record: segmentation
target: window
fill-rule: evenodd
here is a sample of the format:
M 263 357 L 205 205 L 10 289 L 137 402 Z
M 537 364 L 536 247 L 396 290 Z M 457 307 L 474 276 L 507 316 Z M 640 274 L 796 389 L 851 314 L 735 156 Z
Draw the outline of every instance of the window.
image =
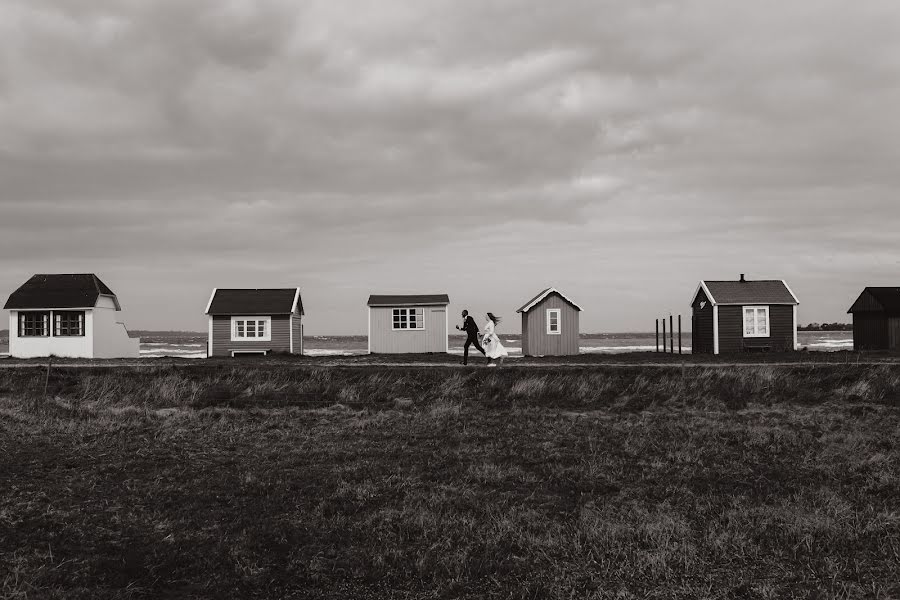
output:
M 761 307 L 743 307 L 744 331 L 744 337 L 769 337 L 769 307 L 765 306 Z
M 425 328 L 424 323 L 424 308 L 394 308 L 392 311 L 392 329 L 397 330 L 422 330 Z
M 21 312 L 19 315 L 19 337 L 49 337 L 50 333 L 49 328 L 49 312 Z
M 547 314 L 546 320 L 547 326 L 547 334 L 556 335 L 561 335 L 561 309 L 548 309 L 546 314 Z
M 231 341 L 271 341 L 271 317 L 231 317 Z
M 53 313 L 54 319 L 54 336 L 66 337 L 81 336 L 85 336 L 84 325 L 84 321 L 85 313 L 78 311 L 56 311 Z

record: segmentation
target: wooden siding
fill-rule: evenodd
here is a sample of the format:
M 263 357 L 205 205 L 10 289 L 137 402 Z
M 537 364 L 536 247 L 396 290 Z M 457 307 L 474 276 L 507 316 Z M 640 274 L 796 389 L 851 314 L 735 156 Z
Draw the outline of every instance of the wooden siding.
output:
M 733 353 L 758 348 L 767 347 L 770 351 L 777 352 L 789 351 L 794 349 L 793 306 L 787 305 L 771 305 L 769 309 L 770 333 L 769 337 L 759 337 L 747 338 L 743 337 L 743 306 L 719 306 L 719 347 L 720 353 Z M 761 305 L 747 305 L 751 306 L 763 306 Z
M 302 316 L 296 314 L 291 316 L 291 325 L 293 332 L 293 354 L 303 354 L 302 324 Z
M 528 317 L 528 313 L 522 313 L 521 316 L 521 340 L 522 352 L 524 356 L 530 356 L 529 349 L 529 336 Z
M 408 308 L 424 308 L 425 330 L 393 330 L 392 307 L 369 307 L 370 315 L 370 352 L 375 353 L 445 353 L 447 349 L 447 306 L 433 306 L 410 307 Z
M 702 288 L 697 295 L 692 306 L 692 354 L 710 354 L 714 353 L 714 322 L 713 307 Z
M 888 317 L 888 341 L 889 343 L 888 350 L 900 350 L 900 317 Z
M 576 355 L 580 352 L 579 341 L 579 311 L 557 294 L 552 293 L 522 316 L 522 342 L 523 354 L 527 356 L 551 356 Z M 560 309 L 561 334 L 547 334 L 546 326 L 546 313 L 547 309 Z
M 858 351 L 887 350 L 900 350 L 900 317 L 890 316 L 884 313 L 868 312 L 858 312 L 853 315 L 853 327 L 854 349 Z
M 230 350 L 234 349 L 247 350 L 269 350 L 273 352 L 282 352 L 286 353 L 290 352 L 289 315 L 271 316 L 271 341 L 231 341 L 231 317 L 216 315 L 213 319 L 213 356 L 230 356 Z
M 859 312 L 884 312 L 884 308 L 868 290 L 864 290 L 848 312 L 854 313 Z

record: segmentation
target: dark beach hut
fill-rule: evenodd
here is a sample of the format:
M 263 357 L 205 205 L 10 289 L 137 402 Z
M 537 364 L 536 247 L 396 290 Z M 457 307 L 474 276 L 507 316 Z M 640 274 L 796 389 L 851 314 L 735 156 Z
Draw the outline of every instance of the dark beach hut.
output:
M 854 349 L 858 351 L 869 350 L 900 350 L 900 287 L 866 287 L 847 313 L 853 314 L 853 329 Z
M 555 356 L 579 354 L 579 314 L 583 309 L 569 298 L 553 287 L 543 290 L 516 311 L 522 315 L 522 351 L 524 356 Z
M 784 280 L 747 280 L 742 273 L 738 281 L 701 281 L 692 300 L 692 353 L 697 354 L 711 354 L 730 353 L 754 350 L 767 351 L 789 351 L 797 348 L 797 310 L 799 302 Z
M 278 353 L 303 354 L 303 327 L 302 320 L 305 314 L 299 288 L 249 289 L 230 289 L 214 288 L 204 313 L 208 316 L 208 356 L 234 356 L 242 354 L 261 354 Z

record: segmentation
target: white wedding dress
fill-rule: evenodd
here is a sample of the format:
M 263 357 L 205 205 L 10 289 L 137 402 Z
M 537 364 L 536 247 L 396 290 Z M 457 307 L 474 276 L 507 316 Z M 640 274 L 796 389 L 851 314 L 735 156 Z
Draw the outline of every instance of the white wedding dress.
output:
M 484 326 L 484 331 L 482 343 L 485 353 L 488 358 L 495 359 L 503 357 L 508 357 L 508 352 L 501 343 L 494 331 L 494 323 L 489 319 Z

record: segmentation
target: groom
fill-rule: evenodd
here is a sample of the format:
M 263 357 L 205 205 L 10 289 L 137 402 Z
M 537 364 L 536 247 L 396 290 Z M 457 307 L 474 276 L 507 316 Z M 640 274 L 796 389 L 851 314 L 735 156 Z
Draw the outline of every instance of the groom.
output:
M 464 356 L 463 365 L 467 364 L 469 349 L 470 345 L 474 344 L 475 348 L 485 356 L 485 352 L 478 339 L 479 329 L 473 318 L 469 315 L 467 310 L 462 310 L 462 316 L 464 320 L 462 327 L 456 326 L 457 330 L 465 331 L 467 334 L 467 339 L 464 345 Z

